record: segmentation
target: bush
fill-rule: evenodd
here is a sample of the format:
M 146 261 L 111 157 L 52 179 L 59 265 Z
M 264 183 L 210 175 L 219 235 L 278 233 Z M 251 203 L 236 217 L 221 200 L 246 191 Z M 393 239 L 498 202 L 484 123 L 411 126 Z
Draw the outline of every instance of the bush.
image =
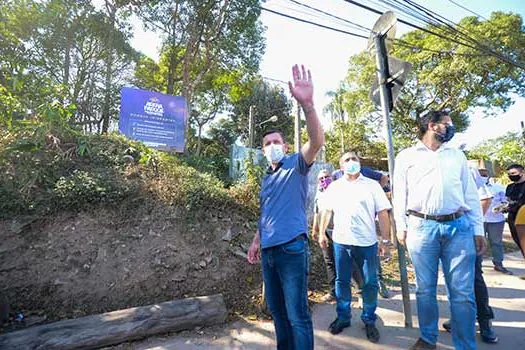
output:
M 128 197 L 143 197 L 162 202 L 166 205 L 180 208 L 187 218 L 197 217 L 197 212 L 215 210 L 228 212 L 237 211 L 241 214 L 257 215 L 258 209 L 258 183 L 237 184 L 232 190 L 225 189 L 225 183 L 214 176 L 213 163 L 207 163 L 209 172 L 200 172 L 188 164 L 188 158 L 153 150 L 143 145 L 116 134 L 102 135 L 85 135 L 67 123 L 69 110 L 44 109 L 38 117 L 9 130 L 0 129 L 0 172 L 6 175 L 0 178 L 0 216 L 9 217 L 20 215 L 45 215 L 61 210 L 82 210 L 94 205 L 119 205 Z

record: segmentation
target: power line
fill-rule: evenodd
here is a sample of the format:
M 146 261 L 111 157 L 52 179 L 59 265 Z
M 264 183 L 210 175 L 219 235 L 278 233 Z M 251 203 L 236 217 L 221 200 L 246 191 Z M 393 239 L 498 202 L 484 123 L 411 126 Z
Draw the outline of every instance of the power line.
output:
M 451 41 L 460 45 L 462 45 L 478 51 L 487 51 L 478 43 L 477 47 L 450 37 L 414 24 L 408 21 L 402 19 L 398 19 L 399 22 L 420 30 L 429 34 L 437 36 L 443 39 Z M 507 57 L 500 54 L 494 51 L 489 48 L 490 53 L 501 61 L 519 68 L 525 69 L 525 65 L 518 62 L 513 61 Z M 357 6 L 365 9 L 374 13 L 382 15 L 382 12 L 357 2 L 353 0 L 343 0 L 346 2 Z
M 301 22 L 309 24 L 330 30 L 360 38 L 368 39 L 368 37 L 363 35 L 351 32 L 346 31 L 339 29 L 327 26 L 310 21 L 289 15 L 262 7 L 260 8 L 264 11 L 265 11 L 281 16 Z
M 481 50 L 489 53 L 498 58 L 502 61 L 520 68 L 525 69 L 525 65 L 519 61 L 515 61 L 511 59 L 507 56 L 501 53 L 490 47 L 490 46 L 480 42 L 468 34 L 457 29 L 456 26 L 467 31 L 467 29 L 462 27 L 442 16 L 433 11 L 422 6 L 411 0 L 402 0 L 417 10 L 415 11 L 423 11 L 427 15 L 433 20 L 437 21 L 438 24 L 437 27 L 440 28 L 440 24 L 444 24 L 449 30 L 453 34 L 459 34 L 466 40 L 477 46 Z M 429 24 L 436 26 L 435 24 L 431 23 Z
M 327 12 L 300 2 L 295 0 L 289 0 L 289 1 L 298 5 L 312 10 L 325 15 L 339 20 L 349 24 L 353 26 L 358 29 L 369 32 L 373 31 L 371 29 L 354 22 L 348 20 L 337 16 Z
M 452 0 L 447 0 L 457 6 L 474 15 L 485 20 L 489 20 L 488 19 L 481 15 L 471 10 Z

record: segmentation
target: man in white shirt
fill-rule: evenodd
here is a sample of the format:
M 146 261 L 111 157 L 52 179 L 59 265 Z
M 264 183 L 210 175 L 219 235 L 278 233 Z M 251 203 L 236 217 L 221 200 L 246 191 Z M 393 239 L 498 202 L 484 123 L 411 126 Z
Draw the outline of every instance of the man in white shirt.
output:
M 502 211 L 497 209 L 494 211 L 495 208 L 501 207 L 503 203 L 507 201 L 504 186 L 496 182 L 492 183 L 489 180 L 488 171 L 485 169 L 479 169 L 480 174 L 486 185 L 494 197 L 484 217 L 484 229 L 489 242 L 492 254 L 492 262 L 496 271 L 507 274 L 511 274 L 513 273 L 503 266 L 504 255 L 502 239 L 503 239 L 503 232 L 506 219 Z
M 384 255 L 389 255 L 389 223 L 388 210 L 392 207 L 380 185 L 375 181 L 360 175 L 360 165 L 358 157 L 354 152 L 345 153 L 344 176 L 331 184 L 326 193 L 325 210 L 322 215 L 321 222 L 321 233 L 327 226 L 333 212 L 334 218 L 334 228 L 332 236 L 336 269 L 336 281 L 335 285 L 337 306 L 337 319 L 330 325 L 329 329 L 332 334 L 337 334 L 350 325 L 351 311 L 351 296 L 350 283 L 352 272 L 352 258 L 364 274 L 364 285 L 362 290 L 363 306 L 361 319 L 365 325 L 367 338 L 372 342 L 378 342 L 380 337 L 379 332 L 375 326 L 378 290 L 377 267 L 377 254 Z M 375 221 L 377 214 L 382 238 L 378 245 Z M 326 235 L 319 235 L 319 243 L 321 247 L 326 246 Z
M 410 349 L 435 349 L 438 335 L 438 324 L 439 314 L 436 294 L 439 262 L 441 260 L 449 295 L 451 310 L 452 336 L 455 348 L 459 350 L 476 349 L 475 329 L 476 307 L 474 292 L 474 282 L 476 254 L 482 254 L 486 248 L 483 226 L 483 219 L 479 197 L 465 157 L 462 151 L 447 144 L 454 134 L 455 129 L 449 114 L 443 111 L 433 111 L 428 113 L 419 120 L 419 131 L 420 141 L 414 146 L 404 150 L 397 155 L 394 176 L 394 209 L 398 239 L 401 244 L 406 244 L 415 269 L 417 286 L 416 294 L 420 332 L 420 338 Z

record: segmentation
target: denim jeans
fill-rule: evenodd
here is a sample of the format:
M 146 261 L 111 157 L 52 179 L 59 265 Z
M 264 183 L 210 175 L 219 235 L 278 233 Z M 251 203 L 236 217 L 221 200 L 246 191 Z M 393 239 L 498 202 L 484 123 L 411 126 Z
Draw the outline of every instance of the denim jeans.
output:
M 336 309 L 338 318 L 343 321 L 350 321 L 351 315 L 351 292 L 352 258 L 363 273 L 364 283 L 362 290 L 363 308 L 361 318 L 365 324 L 374 324 L 377 317 L 375 313 L 377 306 L 378 285 L 377 274 L 377 254 L 378 248 L 377 243 L 371 246 L 364 247 L 334 243 L 334 253 L 336 265 L 336 298 L 337 304 Z
M 438 320 L 439 316 L 437 298 L 436 294 L 437 290 L 438 267 L 439 259 L 441 261 L 449 296 L 451 312 L 452 338 L 456 350 L 467 350 L 476 349 L 475 329 L 476 307 L 474 289 L 476 253 L 472 227 L 468 219 L 464 216 L 450 222 L 439 222 L 410 216 L 407 237 L 407 247 L 415 269 L 417 286 L 416 293 L 419 326 L 422 339 L 431 344 L 436 344 L 438 335 Z
M 500 222 L 496 222 L 492 223 L 486 222 L 484 224 L 484 229 L 486 236 L 489 240 L 492 254 L 492 261 L 495 266 L 502 266 L 503 259 L 504 257 L 502 240 L 505 221 Z
M 483 256 L 476 256 L 475 269 L 475 282 L 474 287 L 475 293 L 475 297 L 477 309 L 477 317 L 480 327 L 484 328 L 488 326 L 490 320 L 494 318 L 494 314 L 492 309 L 489 304 L 489 297 L 487 287 L 483 277 L 483 273 L 482 266 Z
M 326 234 L 327 240 L 327 244 L 325 248 L 321 248 L 326 268 L 327 274 L 327 280 L 329 284 L 330 288 L 330 294 L 335 297 L 335 284 L 336 276 L 334 256 L 334 252 L 332 236 L 332 230 L 327 230 Z
M 263 249 L 261 253 L 263 278 L 265 285 L 265 295 L 268 306 L 273 318 L 277 341 L 277 349 L 296 350 L 312 350 L 314 341 L 312 321 L 308 305 L 307 287 L 309 270 L 309 243 L 304 234 L 297 239 L 278 246 Z

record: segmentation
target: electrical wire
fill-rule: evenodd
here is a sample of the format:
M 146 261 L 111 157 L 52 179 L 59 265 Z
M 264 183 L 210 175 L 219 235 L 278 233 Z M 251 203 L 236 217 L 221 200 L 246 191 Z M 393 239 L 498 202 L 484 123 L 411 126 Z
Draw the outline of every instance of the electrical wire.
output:
M 471 10 L 452 0 L 447 0 L 457 6 L 474 15 L 485 20 L 489 20 L 488 19 L 481 15 Z
M 319 13 L 321 13 L 329 17 L 334 18 L 350 25 L 359 30 L 363 30 L 369 32 L 373 31 L 371 29 L 359 24 L 337 16 L 333 14 L 327 12 L 300 2 L 295 0 L 287 0 L 289 1 L 300 6 L 310 9 Z
M 472 49 L 479 51 L 487 51 L 487 49 L 478 45 L 474 46 L 469 43 L 452 38 L 440 33 L 431 30 L 417 25 L 403 19 L 398 19 L 399 22 L 420 30 L 424 32 L 441 38 Z M 495 57 L 499 59 L 499 60 L 515 67 L 518 67 L 525 70 L 525 65 L 520 62 L 516 62 L 512 60 L 505 56 L 498 53 L 493 50 L 489 50 L 490 54 Z M 382 14 L 381 11 L 377 10 L 353 0 L 343 0 L 346 2 L 362 8 L 377 14 Z
M 359 34 L 339 29 L 327 26 L 314 22 L 303 19 L 293 16 L 276 11 L 263 7 L 261 7 L 261 10 L 272 13 L 274 14 L 301 22 L 309 24 L 326 29 L 334 31 L 352 36 L 361 38 L 368 39 L 368 36 L 366 36 Z

